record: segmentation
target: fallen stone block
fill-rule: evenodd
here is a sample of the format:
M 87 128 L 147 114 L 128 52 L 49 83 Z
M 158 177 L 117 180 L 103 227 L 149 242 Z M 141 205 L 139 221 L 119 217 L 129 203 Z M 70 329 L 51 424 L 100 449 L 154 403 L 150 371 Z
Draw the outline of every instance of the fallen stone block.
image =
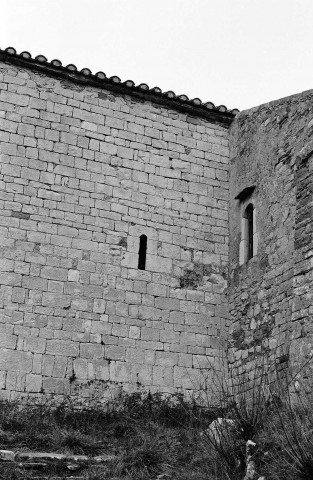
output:
M 70 455 L 54 453 L 44 452 L 19 452 L 16 456 L 17 460 L 25 462 L 26 461 L 34 461 L 61 462 L 84 463 L 90 461 L 88 456 L 82 455 Z
M 67 457 L 65 454 L 50 453 L 44 452 L 20 452 L 16 454 L 16 459 L 19 461 L 25 462 L 30 460 L 31 461 L 45 461 L 43 460 L 50 461 L 65 461 Z
M 0 461 L 15 461 L 16 454 L 12 451 L 8 450 L 0 450 Z
M 107 455 L 103 454 L 105 455 L 100 455 L 92 458 L 92 462 L 93 461 L 97 463 L 105 463 L 116 459 L 117 457 L 114 455 Z
M 89 462 L 90 460 L 90 458 L 88 456 L 84 455 L 67 455 L 66 457 L 66 461 L 72 462 L 75 463 L 80 463 Z
M 80 464 L 76 463 L 67 463 L 66 468 L 70 471 L 77 471 L 83 468 L 84 467 Z
M 236 427 L 235 421 L 231 419 L 223 418 L 216 418 L 202 434 L 209 436 L 216 445 L 219 445 L 223 441 L 230 438 L 231 435 L 234 431 Z
M 43 469 L 48 467 L 48 463 L 38 462 L 18 462 L 17 465 L 19 468 L 28 469 L 34 469 L 38 470 L 39 469 Z

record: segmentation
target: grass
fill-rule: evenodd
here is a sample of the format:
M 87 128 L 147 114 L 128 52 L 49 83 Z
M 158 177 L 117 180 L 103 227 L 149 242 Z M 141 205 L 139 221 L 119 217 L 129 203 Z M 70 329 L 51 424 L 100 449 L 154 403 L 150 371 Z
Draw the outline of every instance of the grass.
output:
M 313 406 L 311 392 L 300 385 L 295 392 L 290 389 L 290 382 L 284 382 L 284 389 L 278 389 L 280 395 L 272 394 L 266 373 L 261 367 L 252 383 L 252 389 L 246 390 L 241 386 L 234 388 L 226 387 L 221 393 L 220 407 L 213 406 L 208 402 L 199 405 L 191 401 L 187 402 L 180 394 L 169 396 L 145 392 L 122 395 L 105 406 L 93 407 L 79 406 L 68 400 L 56 406 L 46 401 L 40 405 L 19 405 L 13 402 L 0 402 L 0 449 L 10 449 L 16 451 L 42 451 L 93 456 L 108 455 L 108 461 L 101 464 L 83 465 L 79 472 L 68 471 L 66 462 L 51 465 L 48 470 L 26 470 L 21 466 L 0 462 L 0 479 L 19 480 L 30 478 L 78 478 L 93 480 L 242 480 L 246 472 L 246 444 L 249 439 L 257 444 L 252 455 L 259 476 L 264 475 L 267 480 L 308 480 L 313 478 Z M 214 436 L 209 426 L 218 416 L 232 421 L 224 421 L 218 435 Z M 209 391 L 202 385 L 203 392 L 209 397 Z
M 95 456 L 102 455 L 111 456 L 111 460 L 104 464 L 89 466 L 78 473 L 84 479 L 132 479 L 141 480 L 176 478 L 181 480 L 196 478 L 200 480 L 207 478 L 202 467 L 207 461 L 206 455 L 195 455 L 195 446 L 199 438 L 200 418 L 202 423 L 205 417 L 208 425 L 214 417 L 214 411 L 202 412 L 200 407 L 193 403 L 186 403 L 181 395 L 166 396 L 145 392 L 122 396 L 105 407 L 79 407 L 68 400 L 57 406 L 47 402 L 40 405 L 27 405 L 21 406 L 13 402 L 0 402 L 0 449 L 10 449 L 16 451 L 41 451 Z M 0 466 L 0 479 L 14 479 L 18 480 L 38 476 L 38 471 L 25 471 L 21 468 L 2 462 Z M 64 464 L 42 472 L 46 475 L 58 475 L 65 479 L 73 475 Z
M 267 426 L 267 435 L 275 447 L 268 453 L 269 463 L 274 480 L 281 478 L 282 474 L 286 480 L 312 480 L 313 476 L 313 401 L 312 392 L 307 392 L 304 388 L 296 393 L 287 393 L 279 404 L 276 404 L 271 419 Z

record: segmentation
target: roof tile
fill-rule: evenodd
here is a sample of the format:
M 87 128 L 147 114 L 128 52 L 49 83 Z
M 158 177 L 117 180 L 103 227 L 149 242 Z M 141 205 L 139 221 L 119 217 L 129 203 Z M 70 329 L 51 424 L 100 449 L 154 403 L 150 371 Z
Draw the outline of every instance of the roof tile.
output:
M 62 62 L 56 58 L 49 63 L 47 59 L 44 55 L 39 55 L 33 58 L 29 52 L 23 51 L 19 55 L 13 47 L 9 47 L 4 50 L 0 49 L 0 55 L 9 56 L 26 61 L 33 66 L 37 64 L 44 64 L 58 70 L 63 73 L 66 72 L 71 73 L 76 72 L 76 75 L 80 75 L 103 82 L 106 88 L 110 84 L 119 84 L 124 87 L 134 92 L 142 91 L 152 95 L 169 99 L 179 103 L 181 105 L 197 107 L 197 111 L 210 111 L 225 114 L 232 119 L 239 111 L 238 109 L 229 110 L 224 105 L 216 106 L 211 102 L 204 103 L 198 98 L 190 100 L 185 94 L 177 95 L 172 91 L 163 92 L 159 87 L 150 88 L 147 84 L 142 83 L 137 86 L 135 84 L 132 80 L 129 80 L 122 82 L 118 76 L 112 76 L 109 78 L 101 71 L 93 75 L 89 68 L 84 68 L 78 72 L 77 68 L 74 64 L 70 64 L 65 67 L 62 66 Z

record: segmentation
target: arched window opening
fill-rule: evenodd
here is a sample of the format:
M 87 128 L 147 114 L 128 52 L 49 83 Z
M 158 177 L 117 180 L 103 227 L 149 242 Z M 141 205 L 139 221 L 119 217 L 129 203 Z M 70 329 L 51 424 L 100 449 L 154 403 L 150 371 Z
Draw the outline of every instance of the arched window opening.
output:
M 246 238 L 247 242 L 247 260 L 251 259 L 252 258 L 254 254 L 253 243 L 254 225 L 253 212 L 253 205 L 249 204 L 246 209 L 245 212 L 246 222 L 247 234 Z
M 258 240 L 256 226 L 256 210 L 251 202 L 250 202 L 244 210 L 242 219 L 241 230 L 241 236 L 239 258 L 239 262 L 241 266 L 255 256 L 257 252 L 257 248 Z
M 140 238 L 139 246 L 138 263 L 138 269 L 143 270 L 145 270 L 146 262 L 147 242 L 147 236 L 145 235 L 141 235 Z

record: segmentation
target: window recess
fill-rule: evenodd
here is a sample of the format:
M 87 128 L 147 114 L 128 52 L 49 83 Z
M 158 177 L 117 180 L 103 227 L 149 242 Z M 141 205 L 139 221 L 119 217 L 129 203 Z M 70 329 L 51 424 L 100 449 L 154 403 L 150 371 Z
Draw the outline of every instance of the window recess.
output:
M 138 262 L 138 269 L 143 270 L 145 270 L 146 264 L 147 243 L 147 237 L 146 235 L 142 235 L 141 234 L 139 243 Z

